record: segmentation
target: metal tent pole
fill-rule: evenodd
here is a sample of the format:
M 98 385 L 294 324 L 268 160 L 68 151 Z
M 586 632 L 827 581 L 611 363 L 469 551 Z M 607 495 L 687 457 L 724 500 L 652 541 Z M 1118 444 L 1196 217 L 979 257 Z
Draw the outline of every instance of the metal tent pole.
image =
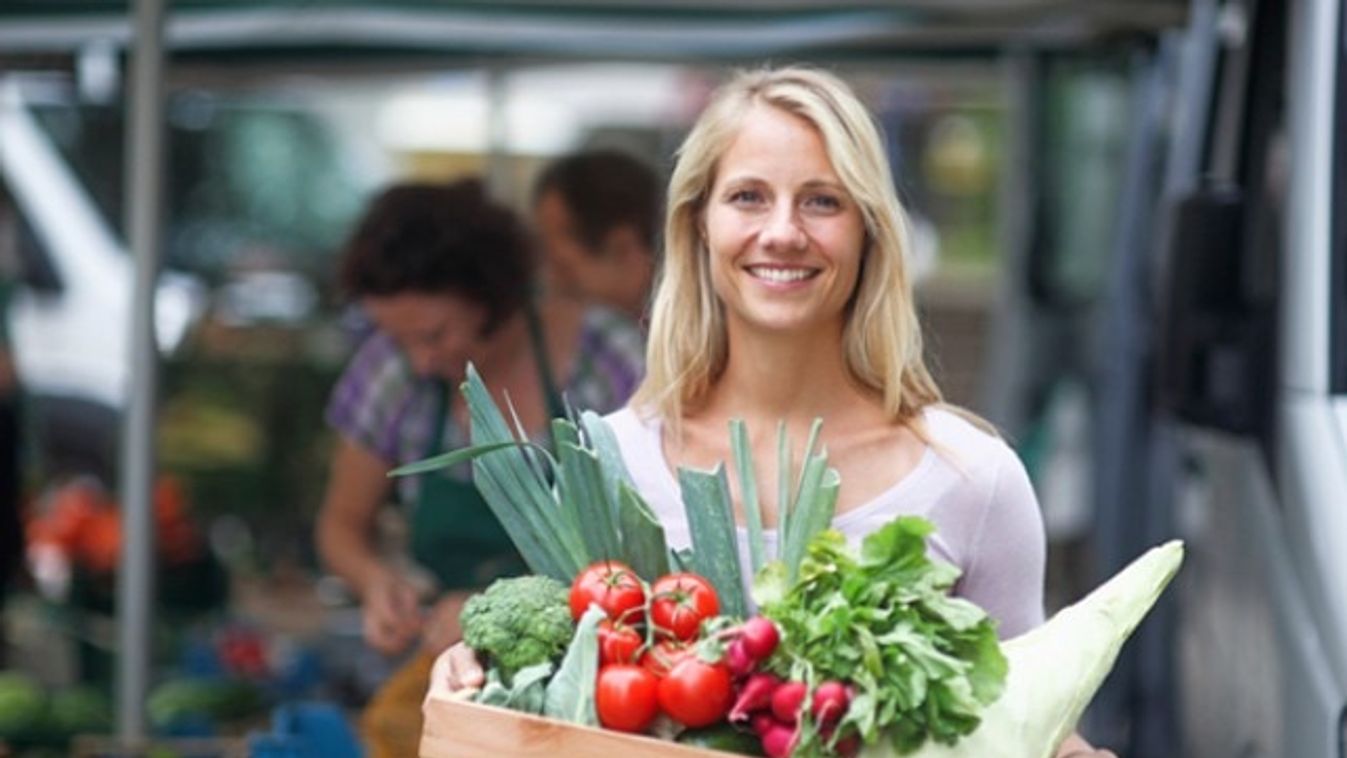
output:
M 161 245 L 163 142 L 163 46 L 164 0 L 136 0 L 131 58 L 133 69 L 129 95 L 126 152 L 129 206 L 127 224 L 134 271 L 131 316 L 129 391 L 124 411 L 120 484 L 123 538 L 117 602 L 118 624 L 117 712 L 119 737 L 128 745 L 146 738 L 146 700 L 150 668 L 151 618 L 154 596 L 154 526 L 151 500 L 155 458 L 154 429 L 158 353 L 154 330 L 154 300 Z

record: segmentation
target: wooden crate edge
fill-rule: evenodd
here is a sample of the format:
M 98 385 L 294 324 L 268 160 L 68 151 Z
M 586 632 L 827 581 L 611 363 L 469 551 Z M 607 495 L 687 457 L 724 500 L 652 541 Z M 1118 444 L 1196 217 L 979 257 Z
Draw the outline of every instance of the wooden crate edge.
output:
M 696 748 L 650 737 L 582 726 L 490 706 L 431 698 L 425 705 L 425 722 L 419 751 L 422 758 L 496 758 L 507 755 L 519 758 L 553 758 L 558 755 L 579 758 L 615 758 L 628 755 L 649 756 L 653 758 L 724 758 L 727 753 Z M 450 727 L 450 723 L 473 724 L 471 732 Z

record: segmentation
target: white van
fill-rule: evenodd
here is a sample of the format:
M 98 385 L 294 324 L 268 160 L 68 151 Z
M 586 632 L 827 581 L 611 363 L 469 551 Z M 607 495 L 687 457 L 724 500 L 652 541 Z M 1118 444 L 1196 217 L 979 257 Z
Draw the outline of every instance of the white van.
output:
M 1123 105 L 1110 123 L 1122 172 L 1106 198 L 1113 231 L 1101 244 L 1063 248 L 1045 255 L 1042 227 L 1019 239 L 989 360 L 987 413 L 1014 434 L 1033 427 L 1033 396 L 1084 398 L 1088 419 L 1089 517 L 1081 520 L 1095 581 L 1147 547 L 1174 535 L 1187 540 L 1189 557 L 1173 589 L 1127 649 L 1085 721 L 1086 733 L 1128 758 L 1347 758 L 1347 20 L 1341 0 L 1196 0 L 1187 27 L 1116 55 Z M 1076 149 L 1062 158 L 1063 175 L 1079 179 L 1093 164 L 1087 152 L 1027 117 L 1026 128 L 1045 151 Z M 1052 65 L 1083 65 L 1046 54 L 1020 66 L 1023 91 L 1051 98 Z M 1046 218 L 1082 219 L 1078 195 L 1044 212 Z M 1062 381 L 1084 390 L 1055 394 Z
M 12 353 L 30 407 L 44 470 L 91 473 L 113 483 L 117 464 L 119 410 L 126 405 L 133 266 L 121 230 L 124 211 L 123 112 L 120 102 L 103 103 L 83 97 L 74 78 L 63 74 L 0 74 L 0 248 L 17 256 L 20 278 L 7 313 Z M 260 322 L 298 324 L 318 317 L 322 279 L 330 276 L 330 258 L 361 202 L 363 189 L 344 162 L 343 146 L 311 104 L 291 93 L 201 91 L 179 86 L 167 103 L 164 264 L 156 292 L 155 323 L 159 349 L 167 356 L 180 348 L 209 308 L 214 319 L 237 326 Z

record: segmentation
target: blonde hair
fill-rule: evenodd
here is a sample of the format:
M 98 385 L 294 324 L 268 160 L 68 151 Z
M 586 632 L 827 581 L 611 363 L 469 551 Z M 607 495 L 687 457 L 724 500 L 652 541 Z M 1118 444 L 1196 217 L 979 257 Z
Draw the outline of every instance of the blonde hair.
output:
M 720 159 L 732 143 L 747 112 L 762 104 L 801 117 L 819 131 L 832 167 L 863 215 L 867 241 L 858 286 L 851 300 L 843 337 L 846 370 L 858 385 L 873 392 L 893 420 L 913 424 L 922 408 L 941 401 L 941 394 L 924 363 L 921 335 L 907 269 L 908 219 L 896 193 L 878 126 L 848 86 L 834 76 L 812 68 L 793 67 L 739 73 L 717 91 L 680 148 L 668 192 L 663 263 L 652 305 L 645 378 L 633 397 L 631 405 L 676 424 L 685 410 L 701 402 L 726 368 L 728 349 L 724 308 L 712 287 L 708 259 L 700 232 L 703 214 Z

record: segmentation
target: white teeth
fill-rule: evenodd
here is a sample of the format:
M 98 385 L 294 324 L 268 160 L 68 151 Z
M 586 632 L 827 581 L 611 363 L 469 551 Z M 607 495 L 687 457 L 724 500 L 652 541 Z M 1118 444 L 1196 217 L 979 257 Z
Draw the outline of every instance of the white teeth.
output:
M 803 280 L 812 276 L 815 272 L 808 269 L 786 268 L 752 267 L 748 270 L 757 278 L 779 283 L 794 282 Z

